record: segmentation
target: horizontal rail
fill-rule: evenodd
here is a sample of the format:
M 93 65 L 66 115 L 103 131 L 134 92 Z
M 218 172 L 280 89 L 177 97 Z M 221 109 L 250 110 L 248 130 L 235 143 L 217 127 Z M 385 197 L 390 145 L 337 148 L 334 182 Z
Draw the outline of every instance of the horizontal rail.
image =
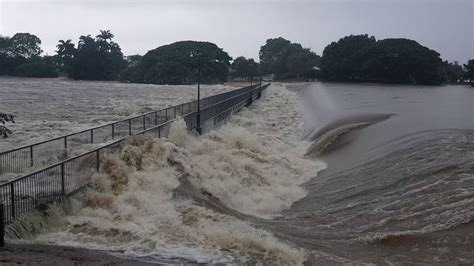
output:
M 34 210 L 39 206 L 49 202 L 56 201 L 77 191 L 89 184 L 90 179 L 100 168 L 105 154 L 115 152 L 121 149 L 120 143 L 127 138 L 121 138 L 105 145 L 83 153 L 79 155 L 68 158 L 21 177 L 9 181 L 0 185 L 0 203 L 3 203 L 4 209 L 4 217 L 3 224 L 8 224 L 25 214 Z M 259 98 L 262 92 L 269 84 L 263 85 L 253 86 L 247 90 L 236 90 L 237 92 L 226 94 L 227 98 L 217 97 L 213 101 L 209 100 L 206 105 L 201 111 L 202 122 L 211 121 L 216 124 L 216 115 L 229 116 L 233 111 L 237 110 Z M 133 135 L 147 135 L 147 133 L 154 133 L 157 138 L 167 137 L 171 124 L 178 117 L 174 111 L 174 118 L 138 132 Z M 189 130 L 195 129 L 195 125 L 196 111 L 192 111 L 182 115 L 186 123 Z
M 151 123 L 154 127 L 159 124 L 158 120 L 162 120 L 167 121 L 175 118 L 177 114 L 182 115 L 193 112 L 196 109 L 197 101 L 191 101 L 185 103 L 135 116 L 125 119 L 87 129 L 20 147 L 11 150 L 0 152 L 0 174 L 11 173 L 22 173 L 29 169 L 43 166 L 45 164 L 51 164 L 51 161 L 60 161 L 64 158 L 68 158 L 73 150 L 74 146 L 82 145 L 86 143 L 96 144 L 106 142 L 111 139 L 113 140 L 117 137 L 131 135 L 137 131 L 137 127 L 141 127 L 140 132 L 148 128 Z M 254 85 L 211 96 L 201 99 L 200 104 L 201 109 L 206 107 L 230 96 L 255 88 L 258 85 Z

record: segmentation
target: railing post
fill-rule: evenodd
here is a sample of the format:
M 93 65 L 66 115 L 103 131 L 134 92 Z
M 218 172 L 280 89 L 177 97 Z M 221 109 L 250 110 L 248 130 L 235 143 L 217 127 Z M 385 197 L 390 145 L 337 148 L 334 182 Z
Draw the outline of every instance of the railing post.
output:
M 4 205 L 2 201 L 0 204 L 0 247 L 5 247 L 5 243 L 4 239 L 5 235 L 5 223 L 6 225 L 4 211 Z
M 146 130 L 146 117 L 147 116 L 143 115 L 143 130 Z
M 129 119 L 129 135 L 132 135 L 132 128 L 131 123 L 131 119 Z
M 32 167 L 34 166 L 33 153 L 33 145 L 31 145 L 30 148 L 30 166 Z
M 12 182 L 10 185 L 10 192 L 11 208 L 11 213 L 12 219 L 15 219 L 16 216 L 15 211 L 15 201 L 14 188 L 14 184 L 16 183 Z
M 91 131 L 91 142 L 93 145 L 94 141 L 93 128 Z
M 100 169 L 100 154 L 98 149 L 96 152 L 96 170 L 99 171 Z
M 114 140 L 115 136 L 115 123 L 113 123 L 112 126 L 112 140 Z
M 161 127 L 162 126 L 158 127 L 158 138 L 161 138 Z
M 68 156 L 68 149 L 67 136 L 65 136 L 64 139 L 64 143 L 65 157 L 66 159 Z
M 65 190 L 65 170 L 64 163 L 61 163 L 61 192 L 62 196 L 65 196 L 66 195 Z
M 250 106 L 251 105 L 253 101 L 252 96 L 252 90 L 250 90 L 249 93 L 249 97 L 248 97 L 246 106 Z

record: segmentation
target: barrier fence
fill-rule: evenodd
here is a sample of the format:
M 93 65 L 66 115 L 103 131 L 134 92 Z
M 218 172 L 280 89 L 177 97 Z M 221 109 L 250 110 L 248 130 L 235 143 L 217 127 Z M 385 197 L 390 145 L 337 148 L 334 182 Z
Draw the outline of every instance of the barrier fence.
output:
M 8 151 L 0 152 L 0 175 L 8 173 L 22 173 L 43 167 L 74 156 L 78 150 L 86 144 L 101 144 L 120 139 L 128 135 L 133 135 L 144 130 L 151 128 L 175 118 L 177 116 L 182 116 L 194 112 L 197 106 L 196 100 L 186 103 L 159 110 L 111 123 L 62 136 L 14 149 Z M 204 109 L 209 106 L 226 99 L 250 90 L 258 85 L 254 85 L 234 90 L 224 93 L 204 98 L 200 100 L 200 108 Z
M 0 185 L 0 247 L 3 239 L 4 226 L 12 222 L 23 215 L 33 211 L 39 207 L 61 199 L 76 192 L 87 185 L 93 174 L 100 170 L 105 155 L 119 152 L 126 138 L 122 138 L 95 149 L 51 165 L 42 169 Z M 201 104 L 200 117 L 204 130 L 211 125 L 219 125 L 234 112 L 239 110 L 244 106 L 251 105 L 253 101 L 261 97 L 262 91 L 266 89 L 270 84 L 252 86 L 213 96 L 200 100 L 205 104 Z M 153 138 L 164 138 L 168 136 L 171 123 L 179 116 L 183 117 L 189 130 L 195 129 L 197 124 L 197 112 L 192 109 L 194 101 L 183 105 L 180 105 L 151 113 L 155 117 L 157 112 L 173 112 L 167 121 L 156 122 L 159 121 L 154 118 L 153 126 L 146 128 L 146 118 L 143 118 L 143 129 L 133 134 Z M 94 132 L 95 128 L 75 134 L 86 132 Z M 112 136 L 116 126 L 112 126 L 111 131 Z M 95 133 L 90 133 L 92 139 Z M 149 113 L 139 117 L 146 117 Z

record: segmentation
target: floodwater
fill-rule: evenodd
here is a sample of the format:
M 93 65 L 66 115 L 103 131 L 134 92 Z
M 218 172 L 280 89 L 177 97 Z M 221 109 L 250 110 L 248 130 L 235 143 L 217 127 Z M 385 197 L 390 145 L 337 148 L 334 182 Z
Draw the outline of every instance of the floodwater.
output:
M 194 100 L 197 94 L 197 86 L 193 85 L 172 86 L 168 85 L 138 84 L 123 83 L 112 81 L 108 82 L 100 81 L 77 81 L 64 78 L 34 78 L 0 77 L 0 112 L 10 113 L 16 116 L 16 123 L 7 126 L 15 133 L 6 139 L 0 139 L 0 151 L 5 151 L 93 127 L 121 120 L 145 113 Z M 204 85 L 200 94 L 205 97 L 233 89 L 233 87 L 221 85 Z
M 9 231 L 31 243 L 62 245 L 106 250 L 116 255 L 150 262 L 180 264 L 215 263 L 228 264 L 299 265 L 305 262 L 312 265 L 352 263 L 401 264 L 471 264 L 474 260 L 474 107 L 474 88 L 462 86 L 431 87 L 366 84 L 311 83 L 294 85 L 274 84 L 265 91 L 262 98 L 235 115 L 222 127 L 211 129 L 204 136 L 195 136 L 187 132 L 181 120 L 173 124 L 168 140 L 133 140 L 126 144 L 121 153 L 108 158 L 103 169 L 92 178 L 90 187 L 76 196 L 71 206 L 52 211 L 49 216 L 38 220 L 34 217 L 16 225 Z M 44 232 L 31 237 L 30 231 Z
M 304 110 L 304 136 L 313 143 L 306 156 L 315 156 L 327 163 L 328 167 L 304 186 L 309 194 L 294 204 L 277 224 L 277 231 L 314 252 L 316 258 L 330 262 L 383 263 L 472 264 L 474 260 L 474 88 L 466 86 L 449 86 L 435 87 L 365 84 L 316 83 L 299 89 L 299 98 Z

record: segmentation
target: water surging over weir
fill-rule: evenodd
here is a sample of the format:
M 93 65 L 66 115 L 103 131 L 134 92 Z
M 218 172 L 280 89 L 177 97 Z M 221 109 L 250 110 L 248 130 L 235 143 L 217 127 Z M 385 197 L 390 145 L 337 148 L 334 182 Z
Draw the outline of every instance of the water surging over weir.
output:
M 310 137 L 302 141 L 302 120 L 294 90 L 306 91 L 312 87 L 295 86 L 289 91 L 284 86 L 272 85 L 259 103 L 234 116 L 229 124 L 200 137 L 188 135 L 181 122 L 174 124 L 168 141 L 139 139 L 130 140 L 120 155 L 109 157 L 101 172 L 95 175 L 92 186 L 81 195 L 72 200 L 70 215 L 62 216 L 60 229 L 41 234 L 32 241 L 108 250 L 122 256 L 163 263 L 191 263 L 276 264 L 297 265 L 306 262 L 310 264 L 373 263 L 470 264 L 474 259 L 474 130 L 462 127 L 467 123 L 463 119 L 452 120 L 445 114 L 415 111 L 436 103 L 436 111 L 450 109 L 435 101 L 445 92 L 431 88 L 411 90 L 397 87 L 380 89 L 363 85 L 353 88 L 334 88 L 335 98 L 329 95 L 320 99 L 346 98 L 352 106 L 339 103 L 337 117 L 328 116 L 324 123 L 307 123 L 306 134 Z M 376 105 L 385 97 L 392 105 Z M 423 101 L 431 94 L 435 95 L 423 106 Z M 449 93 L 473 93 L 460 90 Z
M 334 263 L 382 263 L 461 264 L 474 262 L 474 137 L 472 126 L 472 102 L 464 106 L 463 101 L 446 102 L 445 99 L 464 99 L 474 98 L 473 91 L 462 87 L 446 88 L 367 85 L 315 84 L 301 91 L 301 97 L 310 98 L 306 93 L 319 93 L 319 89 L 313 87 L 322 86 L 331 92 L 330 99 L 337 99 L 340 111 L 335 118 L 321 123 L 316 114 L 306 131 L 312 143 L 307 152 L 308 157 L 317 157 L 327 163 L 329 167 L 304 185 L 309 194 L 294 204 L 269 226 L 280 232 L 279 236 L 300 244 L 311 251 L 310 261 Z
M 253 263 L 296 265 L 301 264 L 306 260 L 307 254 L 302 248 L 279 238 L 265 228 L 264 221 L 277 217 L 281 211 L 306 195 L 306 191 L 301 185 L 309 180 L 325 167 L 325 163 L 304 158 L 303 153 L 308 144 L 299 140 L 298 132 L 301 122 L 295 103 L 297 97 L 282 86 L 275 85 L 268 89 L 261 101 L 231 118 L 230 123 L 199 137 L 189 134 L 183 121 L 179 120 L 172 125 L 168 140 L 130 139 L 118 155 L 107 157 L 99 174 L 94 175 L 91 186 L 71 201 L 69 216 L 61 217 L 62 225 L 59 230 L 48 229 L 33 240 L 37 243 L 59 244 L 112 251 L 121 256 L 132 257 L 147 261 L 170 263 Z

